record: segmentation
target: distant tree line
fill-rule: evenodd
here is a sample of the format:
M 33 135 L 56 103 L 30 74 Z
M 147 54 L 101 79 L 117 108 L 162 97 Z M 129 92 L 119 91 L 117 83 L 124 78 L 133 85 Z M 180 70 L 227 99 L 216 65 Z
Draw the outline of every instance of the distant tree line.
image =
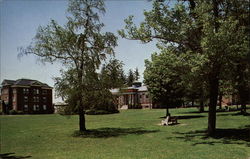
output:
M 106 82 L 108 88 L 113 89 L 111 88 L 116 88 L 127 87 L 132 86 L 133 82 L 137 81 L 140 79 L 140 75 L 137 67 L 134 72 L 133 69 L 129 69 L 127 73 L 127 75 L 125 72 L 123 68 L 123 63 L 120 61 L 116 59 L 112 59 L 108 62 L 110 63 L 103 64 L 101 69 L 100 76 L 101 80 Z

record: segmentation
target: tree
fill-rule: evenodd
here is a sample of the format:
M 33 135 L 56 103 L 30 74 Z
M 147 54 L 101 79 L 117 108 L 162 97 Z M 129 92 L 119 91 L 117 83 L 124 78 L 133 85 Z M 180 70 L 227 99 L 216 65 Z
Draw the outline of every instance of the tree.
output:
M 125 80 L 123 68 L 123 63 L 116 59 L 111 59 L 110 58 L 109 63 L 103 65 L 103 66 L 100 73 L 100 79 L 102 82 L 106 87 L 107 88 L 119 88 L 123 86 L 126 81 Z
M 138 81 L 140 77 L 140 76 L 137 66 L 134 72 L 134 76 L 136 81 Z
M 248 2 L 244 0 L 240 4 L 235 0 L 231 1 L 225 0 L 216 0 L 210 1 L 196 0 L 198 1 L 190 0 L 186 1 L 177 1 L 173 7 L 169 6 L 165 1 L 154 1 L 152 11 L 144 11 L 145 20 L 137 27 L 133 22 L 133 16 L 129 16 L 125 21 L 126 24 L 125 29 L 120 30 L 119 34 L 123 37 L 128 39 L 139 40 L 144 43 L 148 43 L 154 39 L 158 40 L 157 47 L 162 50 L 169 47 L 174 47 L 180 51 L 177 52 L 189 53 L 193 53 L 198 55 L 202 55 L 202 62 L 203 62 L 197 71 L 202 73 L 200 77 L 208 87 L 209 101 L 208 132 L 209 135 L 214 135 L 216 126 L 216 110 L 219 87 L 219 81 L 226 73 L 231 71 L 230 64 L 236 65 L 234 57 L 237 57 L 238 60 L 242 61 L 241 56 L 244 60 L 248 52 L 249 54 L 249 47 L 246 45 L 250 43 L 246 31 L 250 29 L 243 24 L 244 20 L 250 23 L 245 19 L 249 18 Z
M 132 70 L 130 68 L 127 76 L 127 86 L 132 86 L 132 85 L 135 80 L 134 74 Z
M 69 16 L 67 16 L 67 24 L 61 27 L 54 19 L 46 26 L 38 28 L 34 41 L 26 48 L 22 48 L 20 51 L 20 55 L 29 55 L 27 54 L 37 55 L 40 60 L 44 62 L 48 62 L 52 63 L 58 61 L 63 63 L 68 70 L 64 73 L 61 80 L 65 80 L 65 83 L 69 82 L 68 77 L 72 83 L 68 83 L 72 89 L 69 89 L 69 94 L 75 102 L 72 107 L 76 108 L 79 116 L 79 127 L 80 131 L 86 131 L 85 120 L 85 111 L 89 104 L 88 102 L 88 98 L 93 97 L 93 92 L 99 89 L 95 82 L 98 77 L 96 71 L 99 67 L 101 63 L 106 57 L 106 55 L 110 55 L 114 54 L 113 48 L 117 45 L 117 39 L 111 32 L 101 33 L 101 28 L 105 25 L 99 21 L 99 13 L 105 13 L 105 10 L 103 1 L 87 0 L 70 0 L 69 3 L 68 10 Z
M 184 90 L 185 88 L 183 84 L 184 84 L 180 76 L 179 75 L 179 70 L 182 66 L 181 65 L 181 61 L 177 54 L 175 54 L 172 50 L 168 49 L 164 49 L 160 54 L 152 54 L 151 59 L 151 61 L 147 60 L 145 62 L 146 70 L 145 68 L 144 75 L 144 80 L 145 84 L 149 87 L 149 91 L 151 94 L 152 98 L 155 103 L 160 103 L 161 105 L 165 105 L 166 109 L 166 116 L 170 116 L 169 109 L 171 107 L 179 105 L 182 103 L 182 99 L 184 95 Z
M 88 110 L 88 113 L 91 114 L 101 113 L 104 114 L 111 113 L 115 113 L 119 112 L 117 109 L 117 107 L 114 102 L 114 98 L 109 89 L 110 89 L 103 81 L 97 78 L 93 78 L 92 81 L 93 85 L 92 86 L 88 85 L 89 87 L 93 87 L 95 89 L 90 89 L 88 93 L 84 96 L 83 100 L 86 106 L 85 105 L 85 110 Z M 73 81 L 76 81 L 76 73 L 74 69 L 70 69 L 66 71 L 61 71 L 62 77 L 59 77 L 55 78 L 55 81 L 56 95 L 63 98 L 68 105 L 64 107 L 63 113 L 67 115 L 77 113 L 78 110 L 76 106 L 77 106 L 77 95 L 79 92 L 76 85 L 78 84 Z
M 123 81 L 123 84 L 122 82 L 123 86 L 126 86 L 127 80 L 127 78 L 124 72 L 124 70 L 122 70 L 121 75 L 120 79 L 121 77 L 121 81 Z

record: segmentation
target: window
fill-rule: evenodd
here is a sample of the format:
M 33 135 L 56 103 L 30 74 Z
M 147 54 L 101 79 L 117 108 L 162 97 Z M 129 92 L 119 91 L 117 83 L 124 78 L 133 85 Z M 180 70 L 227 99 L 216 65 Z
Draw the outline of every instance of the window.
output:
M 28 102 L 28 96 L 24 96 L 24 102 Z
M 39 89 L 33 89 L 33 93 L 35 94 L 39 94 Z
M 16 96 L 14 95 L 11 97 L 13 98 L 13 102 L 17 101 L 16 100 Z
M 42 94 L 45 95 L 47 94 L 47 90 L 42 90 Z
M 146 94 L 146 98 L 149 98 L 148 94 L 147 96 Z
M 3 94 L 8 94 L 8 89 L 4 89 L 3 92 Z
M 27 88 L 23 88 L 23 93 L 25 94 L 29 94 L 29 89 Z
M 39 102 L 39 97 L 33 97 L 33 102 Z
M 26 103 L 24 106 L 24 111 L 28 111 L 28 105 Z
M 139 98 L 142 98 L 142 95 L 140 95 Z
M 33 105 L 33 110 L 35 111 L 39 111 L 39 105 Z
M 43 105 L 43 110 L 47 110 L 47 106 L 45 105 Z
M 15 94 L 17 92 L 16 89 L 13 89 L 13 94 Z
M 43 97 L 43 102 L 47 102 L 47 98 L 45 97 Z

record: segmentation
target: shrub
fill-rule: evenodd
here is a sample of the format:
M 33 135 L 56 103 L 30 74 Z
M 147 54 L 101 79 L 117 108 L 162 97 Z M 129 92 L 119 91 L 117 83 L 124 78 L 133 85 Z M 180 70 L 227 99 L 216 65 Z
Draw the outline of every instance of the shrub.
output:
M 76 114 L 76 111 L 72 110 L 72 107 L 68 106 L 62 106 L 58 108 L 57 113 L 61 115 L 72 115 Z
M 19 115 L 24 114 L 23 111 L 17 111 L 13 109 L 9 111 L 9 114 L 12 115 Z
M 9 111 L 9 114 L 12 115 L 16 115 L 17 113 L 17 111 L 13 109 Z
M 97 115 L 108 114 L 119 113 L 119 111 L 115 109 L 113 110 L 108 110 L 110 111 L 104 110 L 88 110 L 87 109 L 86 114 L 91 115 Z
M 20 114 L 24 114 L 24 112 L 22 111 L 17 111 L 17 114 L 22 115 Z

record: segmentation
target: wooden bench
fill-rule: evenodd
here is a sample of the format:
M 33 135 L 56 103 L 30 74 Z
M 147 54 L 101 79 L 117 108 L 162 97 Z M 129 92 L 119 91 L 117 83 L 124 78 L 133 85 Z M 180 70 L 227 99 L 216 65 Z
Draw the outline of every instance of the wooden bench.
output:
M 169 124 L 173 125 L 171 124 L 177 124 L 177 117 L 175 117 L 167 116 L 166 119 L 165 119 L 161 121 L 161 125 L 171 125 Z
M 171 122 L 171 124 L 177 124 L 177 117 L 170 117 L 169 122 Z

